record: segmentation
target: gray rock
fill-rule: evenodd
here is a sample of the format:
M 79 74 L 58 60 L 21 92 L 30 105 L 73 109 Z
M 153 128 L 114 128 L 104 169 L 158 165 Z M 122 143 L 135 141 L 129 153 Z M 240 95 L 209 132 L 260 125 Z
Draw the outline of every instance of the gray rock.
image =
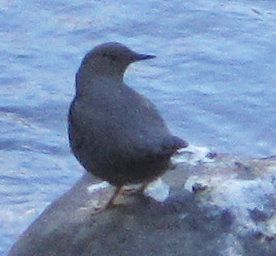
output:
M 9 256 L 37 256 L 56 255 L 60 256 L 117 255 L 166 255 L 213 256 L 274 256 L 276 249 L 276 214 L 275 210 L 276 174 L 276 158 L 260 159 L 240 159 L 228 156 L 217 155 L 211 162 L 195 161 L 183 163 L 162 178 L 164 182 L 170 186 L 170 195 L 165 201 L 160 202 L 140 194 L 127 195 L 120 197 L 120 204 L 93 216 L 94 206 L 101 202 L 105 202 L 113 192 L 113 188 L 109 186 L 103 186 L 93 190 L 90 185 L 96 181 L 88 174 L 84 175 L 78 183 L 68 192 L 48 207 L 39 217 L 23 234 L 10 251 Z M 151 194 L 153 190 L 149 188 L 147 193 Z

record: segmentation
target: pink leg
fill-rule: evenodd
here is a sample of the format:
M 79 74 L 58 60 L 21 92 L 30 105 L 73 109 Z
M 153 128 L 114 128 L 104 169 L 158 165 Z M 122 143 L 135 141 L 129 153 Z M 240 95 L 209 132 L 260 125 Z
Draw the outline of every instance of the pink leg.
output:
M 117 186 L 112 196 L 108 202 L 103 206 L 95 210 L 92 214 L 92 215 L 97 214 L 103 211 L 112 206 L 113 206 L 113 202 L 120 193 L 120 192 L 122 188 L 122 186 L 118 187 Z

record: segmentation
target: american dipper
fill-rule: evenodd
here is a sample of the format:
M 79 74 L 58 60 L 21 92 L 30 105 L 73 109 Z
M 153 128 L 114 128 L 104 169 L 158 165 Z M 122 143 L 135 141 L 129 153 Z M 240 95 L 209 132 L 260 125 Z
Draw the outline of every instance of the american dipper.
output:
M 175 153 L 177 149 L 187 147 L 188 143 L 177 137 L 171 135 L 164 121 L 159 114 L 154 104 L 146 98 L 126 85 L 123 80 L 124 74 L 128 65 L 136 61 L 151 59 L 156 56 L 140 54 L 117 42 L 108 42 L 100 45 L 91 50 L 84 58 L 76 75 L 76 94 L 70 106 L 68 121 L 69 142 L 73 153 L 86 170 L 101 179 L 107 181 L 116 187 L 114 194 L 105 207 L 106 208 L 112 203 L 124 185 L 142 183 L 147 184 L 160 176 L 171 167 L 170 157 Z

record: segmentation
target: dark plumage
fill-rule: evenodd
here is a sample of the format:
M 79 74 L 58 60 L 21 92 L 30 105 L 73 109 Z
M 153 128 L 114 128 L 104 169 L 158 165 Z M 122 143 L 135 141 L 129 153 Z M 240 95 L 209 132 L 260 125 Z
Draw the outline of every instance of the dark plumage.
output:
M 156 108 L 149 100 L 126 85 L 123 81 L 124 73 L 128 65 L 136 61 L 153 58 L 155 56 L 139 54 L 118 43 L 112 42 L 97 46 L 85 56 L 76 75 L 76 94 L 71 104 L 68 119 L 68 128 L 70 145 L 73 153 L 87 171 L 119 188 L 127 184 L 150 182 L 163 174 L 170 166 L 170 158 L 176 150 L 187 146 L 186 142 L 179 138 L 171 135 L 164 121 L 160 116 Z M 118 189 L 112 199 L 116 197 Z

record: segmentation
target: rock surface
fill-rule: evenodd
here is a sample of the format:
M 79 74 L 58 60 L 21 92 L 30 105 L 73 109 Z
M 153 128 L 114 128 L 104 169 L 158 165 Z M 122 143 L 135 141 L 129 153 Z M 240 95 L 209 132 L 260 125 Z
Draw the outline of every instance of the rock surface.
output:
M 156 186 L 163 185 L 158 189 L 150 187 L 146 192 L 160 201 L 139 194 L 127 195 L 121 197 L 116 207 L 108 209 L 98 214 L 92 214 L 96 205 L 107 200 L 113 192 L 113 188 L 103 183 L 98 186 L 90 186 L 97 181 L 88 174 L 84 175 L 74 187 L 59 199 L 50 205 L 24 233 L 11 249 L 9 256 L 64 256 L 130 255 L 134 256 L 147 255 L 230 256 L 275 256 L 276 248 L 276 158 L 258 159 L 239 159 L 234 157 L 218 155 L 210 162 L 196 161 L 191 156 L 188 162 L 180 164 L 177 168 L 167 173 L 162 179 L 170 188 L 169 197 L 165 200 L 169 188 L 159 181 Z

